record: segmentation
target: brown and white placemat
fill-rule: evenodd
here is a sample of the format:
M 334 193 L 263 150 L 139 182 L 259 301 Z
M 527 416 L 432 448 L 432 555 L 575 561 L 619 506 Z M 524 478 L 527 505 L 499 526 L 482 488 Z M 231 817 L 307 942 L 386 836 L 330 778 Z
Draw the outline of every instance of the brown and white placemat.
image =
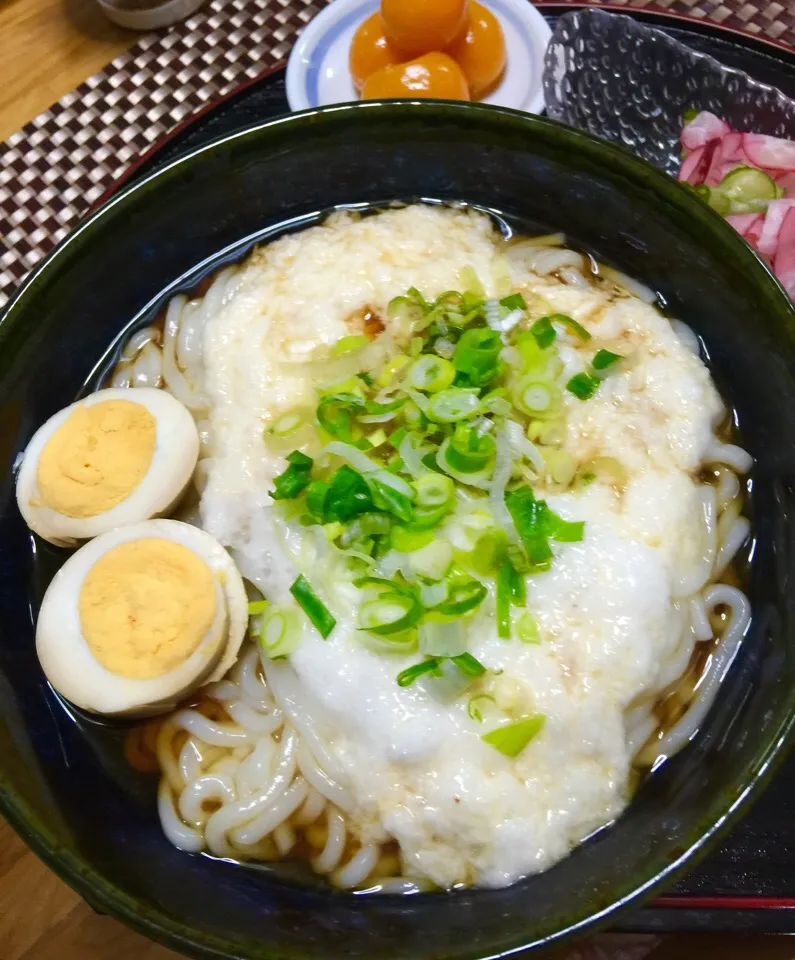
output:
M 283 59 L 303 26 L 330 0 L 212 0 L 195 15 L 165 32 L 152 33 L 0 145 L 0 307 L 15 287 L 46 253 L 69 232 L 127 168 L 159 138 L 209 102 Z M 606 5 L 673 13 L 742 30 L 756 36 L 789 45 L 795 44 L 795 0 L 612 0 Z
M 37 262 L 78 223 L 96 200 L 155 141 L 205 104 L 285 58 L 302 27 L 324 7 L 329 0 L 212 0 L 195 15 L 167 31 L 150 34 L 0 145 L 0 305 L 6 301 L 14 288 Z

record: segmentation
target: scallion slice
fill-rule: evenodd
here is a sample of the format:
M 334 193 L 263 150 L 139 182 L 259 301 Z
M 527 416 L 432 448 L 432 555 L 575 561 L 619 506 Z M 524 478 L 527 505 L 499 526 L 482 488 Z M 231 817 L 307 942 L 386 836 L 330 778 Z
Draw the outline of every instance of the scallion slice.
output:
M 409 565 L 413 573 L 428 580 L 440 580 L 444 578 L 453 563 L 453 548 L 447 540 L 434 538 L 429 544 L 411 553 L 409 557 Z
M 521 380 L 515 390 L 514 394 L 516 406 L 530 417 L 541 419 L 550 419 L 559 416 L 562 404 L 562 395 L 560 390 L 554 383 L 536 379 L 532 375 Z
M 477 473 L 486 470 L 494 461 L 496 454 L 496 442 L 490 434 L 479 434 L 475 426 L 458 423 L 445 452 L 445 461 L 448 466 L 459 473 Z
M 358 628 L 383 637 L 404 632 L 417 624 L 423 615 L 423 608 L 413 591 L 396 589 L 396 585 L 389 582 L 390 589 L 385 590 L 376 598 L 364 602 L 359 609 L 358 620 Z
M 502 298 L 499 302 L 501 306 L 509 310 L 514 310 L 518 309 L 523 310 L 527 310 L 527 304 L 522 294 L 517 292 Z
M 589 400 L 596 392 L 600 383 L 599 379 L 586 372 L 576 374 L 570 378 L 566 385 L 567 389 L 580 400 Z
M 466 376 L 472 385 L 480 387 L 490 383 L 498 373 L 499 365 L 499 356 L 503 346 L 500 333 L 487 327 L 481 327 L 466 330 L 458 342 L 453 360 L 455 369 Z
M 592 361 L 593 370 L 602 371 L 606 370 L 623 359 L 621 355 L 615 353 L 605 349 L 599 349 L 595 355 Z
M 256 601 L 252 601 L 248 603 L 248 616 L 250 617 L 260 615 L 270 606 L 269 601 L 265 600 L 258 600 Z
M 412 531 L 397 525 L 391 528 L 390 539 L 390 544 L 392 548 L 401 553 L 411 553 L 424 547 L 433 542 L 434 538 L 434 534 L 432 530 Z
M 467 713 L 470 718 L 480 723 L 484 721 L 483 712 L 490 704 L 496 706 L 496 701 L 491 695 L 485 694 L 481 694 L 471 698 L 468 702 L 467 707 Z
M 295 610 L 274 607 L 262 617 L 258 637 L 258 642 L 261 652 L 269 659 L 275 659 L 286 657 L 296 649 L 301 639 L 301 630 Z
M 523 643 L 532 644 L 539 644 L 541 641 L 539 627 L 534 617 L 526 610 L 520 617 L 517 623 L 517 634 L 519 638 Z
M 455 377 L 455 368 L 451 362 L 443 357 L 425 354 L 413 362 L 406 375 L 409 383 L 418 390 L 430 393 L 437 393 L 451 386 Z
M 274 478 L 274 489 L 270 495 L 274 500 L 295 499 L 310 483 L 313 460 L 296 449 L 286 457 L 289 467 L 281 474 Z
M 514 758 L 519 755 L 536 736 L 540 733 L 544 726 L 546 718 L 543 714 L 537 714 L 526 718 L 506 724 L 481 736 L 482 740 L 492 746 L 507 757 Z
M 368 345 L 370 341 L 366 335 L 349 335 L 338 340 L 332 349 L 332 354 L 336 357 L 358 351 Z
M 299 429 L 306 421 L 303 411 L 295 410 L 286 413 L 277 418 L 271 426 L 269 432 L 274 436 L 281 438 L 286 438 Z
M 579 322 L 564 314 L 559 314 L 551 315 L 550 319 L 552 323 L 558 323 L 566 327 L 580 339 L 586 341 L 591 340 L 591 334 Z
M 436 608 L 438 612 L 446 616 L 462 616 L 475 610 L 484 600 L 488 592 L 485 586 L 476 580 L 471 579 L 465 581 L 451 584 L 449 589 L 448 598 Z
M 354 394 L 349 393 L 327 395 L 322 398 L 317 408 L 316 415 L 320 426 L 330 434 L 347 443 L 356 442 L 361 435 L 361 430 L 358 437 L 355 428 L 354 416 L 357 411 L 365 412 L 366 408 L 364 399 Z
M 434 658 L 429 658 L 402 671 L 397 675 L 397 684 L 402 687 L 410 686 L 417 679 L 425 674 L 441 675 L 439 659 Z
M 327 639 L 336 624 L 336 620 L 327 608 L 315 593 L 308 580 L 300 573 L 290 588 L 291 593 L 310 621 L 324 639 Z
M 450 388 L 433 395 L 426 406 L 426 414 L 431 420 L 441 423 L 450 423 L 471 418 L 480 411 L 481 404 L 477 390 L 463 388 Z
M 555 340 L 557 336 L 556 332 L 549 317 L 547 316 L 535 321 L 530 330 L 538 345 L 542 350 L 550 347 Z
M 496 615 L 498 636 L 502 639 L 510 639 L 511 635 L 511 584 L 514 573 L 514 569 L 510 561 L 505 560 L 498 569 L 496 581 Z
M 417 506 L 426 509 L 436 509 L 452 504 L 455 496 L 455 487 L 452 479 L 442 474 L 434 473 L 428 473 L 414 480 L 413 485 L 415 489 Z
M 450 659 L 458 668 L 461 672 L 470 677 L 477 677 L 483 675 L 486 671 L 486 667 L 472 655 L 466 652 L 459 655 L 453 656 Z
M 421 652 L 428 656 L 441 657 L 456 657 L 466 652 L 466 633 L 460 621 L 429 621 L 422 624 L 419 631 L 419 644 Z

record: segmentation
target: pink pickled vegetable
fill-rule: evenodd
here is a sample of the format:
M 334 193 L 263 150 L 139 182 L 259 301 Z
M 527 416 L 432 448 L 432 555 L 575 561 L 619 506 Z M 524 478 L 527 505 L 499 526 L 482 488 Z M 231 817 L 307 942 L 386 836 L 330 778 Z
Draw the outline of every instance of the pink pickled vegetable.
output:
M 762 134 L 734 132 L 723 120 L 705 110 L 684 125 L 681 135 L 684 156 L 679 173 L 679 180 L 697 188 L 704 199 L 727 220 L 772 268 L 791 297 L 795 298 L 795 142 Z
M 704 146 L 711 140 L 718 139 L 730 133 L 730 128 L 725 122 L 713 114 L 703 110 L 683 128 L 682 135 L 682 142 L 684 147 L 690 151 Z
M 744 134 L 742 138 L 743 142 L 743 149 L 750 164 L 761 169 L 795 172 L 795 142 L 760 134 Z
M 779 245 L 773 263 L 773 267 L 778 278 L 791 297 L 795 298 L 795 209 L 790 208 L 786 213 L 779 232 Z

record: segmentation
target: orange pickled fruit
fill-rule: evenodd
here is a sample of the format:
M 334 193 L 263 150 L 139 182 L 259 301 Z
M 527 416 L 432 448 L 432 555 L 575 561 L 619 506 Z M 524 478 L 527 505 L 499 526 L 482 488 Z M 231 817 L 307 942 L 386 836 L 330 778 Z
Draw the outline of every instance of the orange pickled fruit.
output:
M 447 49 L 447 53 L 454 58 L 464 72 L 473 98 L 480 97 L 487 93 L 496 85 L 504 70 L 506 62 L 505 40 L 500 23 L 491 11 L 481 4 L 472 0 L 466 31 Z
M 360 92 L 367 78 L 372 74 L 386 66 L 397 64 L 406 59 L 405 55 L 396 49 L 387 38 L 380 14 L 375 13 L 364 21 L 357 30 L 352 41 L 349 53 L 349 62 L 350 70 L 356 89 Z
M 415 97 L 470 100 L 469 91 L 465 77 L 459 65 L 449 56 L 443 53 L 433 52 L 402 64 L 385 67 L 370 76 L 363 86 L 362 97 L 366 99 L 417 98 Z
M 381 15 L 388 39 L 400 49 L 414 56 L 445 49 L 465 31 L 469 0 L 381 0 Z

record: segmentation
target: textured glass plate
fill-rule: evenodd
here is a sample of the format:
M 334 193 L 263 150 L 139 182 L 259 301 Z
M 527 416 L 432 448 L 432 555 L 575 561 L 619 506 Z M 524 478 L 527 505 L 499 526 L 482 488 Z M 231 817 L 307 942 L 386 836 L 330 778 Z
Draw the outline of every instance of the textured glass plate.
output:
M 688 47 L 659 30 L 643 25 L 626 16 L 595 10 L 584 10 L 564 15 L 558 20 L 545 58 L 544 91 L 548 116 L 625 146 L 638 155 L 670 173 L 676 173 L 680 163 L 679 136 L 685 109 L 708 110 L 725 119 L 733 129 L 795 138 L 795 102 L 777 90 Z

